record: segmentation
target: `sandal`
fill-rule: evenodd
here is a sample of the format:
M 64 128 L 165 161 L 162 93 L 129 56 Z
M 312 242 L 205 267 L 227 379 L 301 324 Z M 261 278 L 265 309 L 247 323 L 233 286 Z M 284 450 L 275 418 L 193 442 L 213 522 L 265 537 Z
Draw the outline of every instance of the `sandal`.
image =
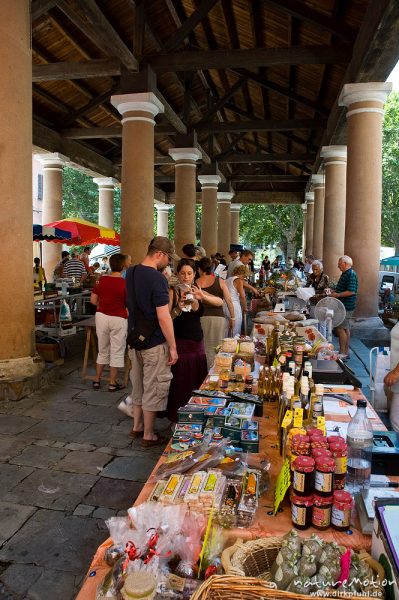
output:
M 143 430 L 139 431 L 132 430 L 129 432 L 129 436 L 134 439 L 137 439 L 143 437 L 144 433 L 144 431 Z
M 125 387 L 124 386 L 119 384 L 117 381 L 115 384 L 109 384 L 108 389 L 109 392 L 113 392 L 121 390 Z
M 141 442 L 141 447 L 146 448 L 148 448 L 162 445 L 164 446 L 168 443 L 169 439 L 167 437 L 160 435 L 157 436 L 159 437 L 155 440 L 148 440 L 142 439 Z
M 94 390 L 99 390 L 101 385 L 100 382 L 101 381 L 93 381 L 92 386 Z

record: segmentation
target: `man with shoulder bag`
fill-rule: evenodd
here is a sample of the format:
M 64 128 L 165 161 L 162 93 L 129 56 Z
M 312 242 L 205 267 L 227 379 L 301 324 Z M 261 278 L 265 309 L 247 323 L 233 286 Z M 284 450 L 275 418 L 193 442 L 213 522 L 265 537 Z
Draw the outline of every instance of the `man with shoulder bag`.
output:
M 172 378 L 171 367 L 178 360 L 172 320 L 169 310 L 169 294 L 167 281 L 161 272 L 169 263 L 171 259 L 178 260 L 173 243 L 167 237 L 157 236 L 151 240 L 146 256 L 141 264 L 128 268 L 126 275 L 127 303 L 129 314 L 129 324 L 127 340 L 129 348 L 129 357 L 132 365 L 130 375 L 132 385 L 133 427 L 130 435 L 134 438 L 143 437 L 141 444 L 144 448 L 165 444 L 168 440 L 154 433 L 154 425 L 157 413 L 166 409 L 170 384 Z

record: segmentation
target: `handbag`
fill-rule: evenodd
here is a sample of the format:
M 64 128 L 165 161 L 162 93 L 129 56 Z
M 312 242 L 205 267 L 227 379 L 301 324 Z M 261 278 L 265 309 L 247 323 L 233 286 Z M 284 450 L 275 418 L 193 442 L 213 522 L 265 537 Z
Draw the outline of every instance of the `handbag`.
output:
M 140 351 L 148 348 L 149 346 L 151 337 L 159 326 L 159 322 L 158 319 L 148 319 L 138 307 L 136 302 L 135 293 L 135 271 L 136 267 L 133 267 L 133 294 L 132 298 L 133 304 L 134 327 L 128 332 L 127 339 L 127 343 L 130 348 Z

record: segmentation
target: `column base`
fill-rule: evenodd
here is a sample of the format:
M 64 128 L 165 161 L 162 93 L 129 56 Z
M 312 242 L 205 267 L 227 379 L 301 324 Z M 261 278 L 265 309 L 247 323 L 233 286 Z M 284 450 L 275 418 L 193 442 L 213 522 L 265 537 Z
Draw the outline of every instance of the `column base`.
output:
M 42 384 L 42 374 L 44 367 L 44 363 L 38 354 L 34 356 L 12 359 L 0 360 L 0 400 L 16 401 L 38 389 Z
M 354 317 L 351 321 L 351 337 L 360 338 L 366 340 L 373 340 L 375 346 L 390 344 L 390 331 L 385 326 L 382 320 L 378 317 L 370 317 L 366 318 L 358 317 Z

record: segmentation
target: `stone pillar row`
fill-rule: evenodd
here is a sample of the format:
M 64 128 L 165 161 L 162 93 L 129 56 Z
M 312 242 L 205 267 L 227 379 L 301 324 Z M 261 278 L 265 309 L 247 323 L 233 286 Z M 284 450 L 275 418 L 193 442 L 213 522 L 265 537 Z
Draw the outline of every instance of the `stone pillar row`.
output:
M 314 193 L 314 211 L 313 234 L 313 250 L 312 254 L 319 260 L 323 258 L 323 246 L 324 224 L 324 178 L 322 174 L 317 174 L 312 176 L 311 180 Z
M 168 219 L 169 211 L 175 207 L 172 205 L 160 204 L 156 204 L 157 214 L 157 236 L 161 236 L 168 237 Z
M 201 232 L 201 245 L 205 250 L 208 256 L 215 254 L 218 250 L 218 216 L 217 193 L 218 186 L 221 180 L 220 176 L 213 174 L 208 175 L 199 175 L 198 179 L 201 185 L 202 191 L 202 209 Z
M 234 195 L 232 192 L 217 192 L 218 210 L 218 251 L 226 257 L 227 257 L 230 249 L 231 229 L 231 201 Z
M 240 237 L 240 214 L 241 204 L 231 204 L 231 235 L 230 244 L 239 244 L 240 242 L 239 235 Z

